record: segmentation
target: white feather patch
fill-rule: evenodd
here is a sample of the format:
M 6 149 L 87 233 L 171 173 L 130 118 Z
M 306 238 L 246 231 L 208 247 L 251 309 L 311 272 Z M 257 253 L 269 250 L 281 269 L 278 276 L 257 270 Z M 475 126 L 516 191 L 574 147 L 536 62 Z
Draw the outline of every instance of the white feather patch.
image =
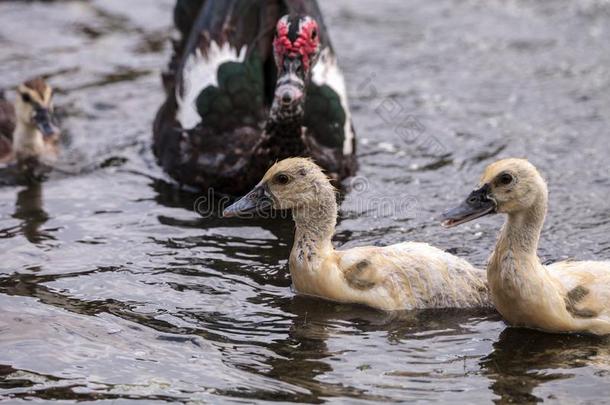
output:
M 224 63 L 232 61 L 237 62 L 243 62 L 248 48 L 244 46 L 239 50 L 233 47 L 227 42 L 220 45 L 216 42 L 212 41 L 207 52 L 205 58 L 198 47 L 194 53 L 190 55 L 185 64 L 182 73 L 182 95 L 178 88 L 176 96 L 178 107 L 177 118 L 183 128 L 188 129 L 194 128 L 202 119 L 197 111 L 195 102 L 202 90 L 211 85 L 218 86 L 218 80 L 217 75 L 219 66 Z
M 340 97 L 341 105 L 346 114 L 346 121 L 344 127 L 345 140 L 343 146 L 343 154 L 348 155 L 353 153 L 352 142 L 354 136 L 351 119 L 351 114 L 348 103 L 346 87 L 343 75 L 337 64 L 336 59 L 332 54 L 330 48 L 325 48 L 321 53 L 318 61 L 312 71 L 312 80 L 317 86 L 327 85 L 333 89 Z

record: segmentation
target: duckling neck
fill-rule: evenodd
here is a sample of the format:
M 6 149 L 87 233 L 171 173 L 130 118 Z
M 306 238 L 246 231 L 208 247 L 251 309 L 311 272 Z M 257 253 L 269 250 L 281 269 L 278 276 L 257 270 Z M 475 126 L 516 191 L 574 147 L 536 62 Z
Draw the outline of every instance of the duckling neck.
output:
M 13 137 L 13 147 L 15 155 L 19 159 L 37 157 L 41 155 L 44 149 L 44 142 L 42 133 L 38 130 L 36 126 L 18 121 Z
M 492 294 L 504 294 L 512 291 L 516 294 L 523 293 L 521 286 L 524 280 L 531 280 L 535 278 L 543 282 L 546 277 L 545 271 L 538 258 L 537 251 L 539 238 L 546 214 L 547 202 L 546 196 L 542 194 L 529 209 L 509 214 L 506 222 L 503 227 L 497 242 L 496 247 L 490 259 L 487 270 L 487 274 Z
M 545 218 L 547 209 L 547 203 L 546 198 L 540 197 L 533 206 L 526 210 L 514 213 L 510 213 L 499 238 L 498 245 L 504 248 L 523 255 L 537 255 L 538 243 Z
M 337 211 L 337 206 L 334 193 L 329 186 L 328 190 L 324 190 L 319 193 L 316 203 L 306 206 L 293 209 L 293 218 L 296 224 L 295 239 L 290 259 L 290 267 L 291 273 L 306 271 L 315 271 L 324 259 L 326 257 L 334 251 L 331 240 L 335 230 Z

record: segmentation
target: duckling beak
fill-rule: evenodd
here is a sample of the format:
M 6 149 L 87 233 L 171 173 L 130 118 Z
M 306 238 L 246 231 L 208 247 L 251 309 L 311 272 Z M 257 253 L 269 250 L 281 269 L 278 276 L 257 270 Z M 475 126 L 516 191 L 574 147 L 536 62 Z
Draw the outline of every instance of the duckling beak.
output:
M 490 196 L 491 187 L 487 184 L 482 187 L 473 191 L 462 204 L 443 213 L 441 217 L 443 227 L 450 228 L 496 212 L 497 204 Z
M 40 107 L 35 107 L 34 114 L 32 119 L 34 123 L 41 132 L 45 138 L 51 137 L 59 133 L 59 129 L 54 122 L 54 118 L 50 110 L 46 108 Z
M 271 193 L 270 193 L 266 184 L 262 184 L 257 186 L 245 196 L 234 203 L 223 211 L 223 217 L 227 218 L 261 213 L 272 207 L 273 203 Z

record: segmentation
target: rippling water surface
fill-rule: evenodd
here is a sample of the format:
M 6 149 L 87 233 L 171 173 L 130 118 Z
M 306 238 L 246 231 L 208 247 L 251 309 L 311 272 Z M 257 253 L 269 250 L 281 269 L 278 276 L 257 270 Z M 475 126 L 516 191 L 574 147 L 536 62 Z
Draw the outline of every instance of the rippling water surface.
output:
M 454 311 L 389 314 L 297 296 L 291 291 L 286 259 L 291 245 L 292 225 L 289 221 L 203 219 L 192 209 L 199 195 L 175 189 L 155 164 L 150 152 L 151 121 L 163 98 L 159 75 L 170 54 L 166 39 L 171 32 L 172 0 L 98 0 L 43 2 L 0 2 L 0 87 L 10 87 L 34 74 L 45 74 L 58 90 L 56 100 L 68 133 L 66 162 L 41 186 L 4 186 L 0 191 L 0 402 L 19 404 L 23 402 L 172 403 L 330 402 L 334 403 L 423 402 L 466 403 L 510 402 L 605 403 L 610 396 L 610 341 L 582 336 L 555 336 L 509 328 L 493 313 Z M 568 258 L 610 258 L 610 40 L 610 5 L 605 1 L 378 1 L 320 0 L 349 85 L 361 166 L 356 186 L 343 198 L 337 245 L 387 244 L 405 240 L 427 241 L 461 255 L 482 267 L 492 247 L 502 218 L 495 217 L 449 231 L 441 229 L 433 217 L 470 191 L 484 166 L 499 157 L 528 156 L 551 182 L 550 213 L 541 243 L 541 257 L 550 261 Z

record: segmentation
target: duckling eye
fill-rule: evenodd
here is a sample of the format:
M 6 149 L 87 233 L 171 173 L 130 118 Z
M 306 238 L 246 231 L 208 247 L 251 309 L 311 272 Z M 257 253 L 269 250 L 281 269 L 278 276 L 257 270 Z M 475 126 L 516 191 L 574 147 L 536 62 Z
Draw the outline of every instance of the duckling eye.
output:
M 285 185 L 289 183 L 290 182 L 290 178 L 287 175 L 283 174 L 278 174 L 275 178 L 275 183 L 281 185 Z
M 30 95 L 26 93 L 21 93 L 21 97 L 23 102 L 28 103 L 30 103 L 32 100 Z
M 502 185 L 508 185 L 512 183 L 514 179 L 513 176 L 507 173 L 503 174 L 502 174 L 499 179 L 499 183 Z

